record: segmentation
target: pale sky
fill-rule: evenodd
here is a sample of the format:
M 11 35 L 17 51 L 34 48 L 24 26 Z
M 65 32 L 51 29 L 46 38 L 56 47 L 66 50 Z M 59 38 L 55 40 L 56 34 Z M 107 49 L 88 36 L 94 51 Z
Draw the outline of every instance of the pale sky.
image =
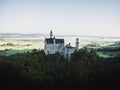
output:
M 48 34 L 52 28 L 54 34 L 80 35 L 107 36 L 119 36 L 120 38 L 120 0 L 0 0 L 0 33 L 41 33 Z

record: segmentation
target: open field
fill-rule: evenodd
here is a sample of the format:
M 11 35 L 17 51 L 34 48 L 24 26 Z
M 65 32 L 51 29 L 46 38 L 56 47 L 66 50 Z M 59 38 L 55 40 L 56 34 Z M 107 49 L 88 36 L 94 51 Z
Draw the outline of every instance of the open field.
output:
M 115 52 L 114 49 L 116 50 L 116 48 L 120 48 L 120 38 L 116 37 L 118 38 L 106 37 L 107 38 L 100 37 L 80 36 L 58 36 L 55 38 L 64 38 L 65 41 L 65 45 L 69 43 L 71 43 L 71 46 L 75 47 L 75 45 L 76 37 L 79 38 L 79 42 L 80 42 L 79 48 L 87 47 L 88 48 L 93 48 L 97 50 L 97 54 L 101 56 L 102 57 L 106 57 L 104 58 L 109 57 L 120 56 L 120 50 L 116 51 Z M 34 49 L 44 49 L 44 39 L 46 38 L 42 37 L 23 37 L 25 38 L 18 37 L 20 38 L 14 37 L 10 38 L 6 37 L 8 38 L 2 38 L 1 36 L 0 41 L 0 55 L 8 55 L 17 53 L 21 53 L 29 51 L 32 51 Z M 108 51 L 107 52 L 104 50 L 108 49 Z M 113 51 L 109 51 L 111 48 Z M 102 50 L 99 50 L 100 49 Z
M 11 49 L 19 50 L 30 49 L 43 49 L 44 44 L 43 41 L 44 43 L 43 39 L 39 39 L 27 38 L 8 38 L 6 39 L 0 39 L 0 50 Z
M 7 50 L 2 50 L 0 51 L 0 55 L 8 55 L 6 56 L 14 54 L 19 53 L 31 52 L 33 50 L 31 49 L 27 49 L 21 50 L 9 49 L 5 49 Z

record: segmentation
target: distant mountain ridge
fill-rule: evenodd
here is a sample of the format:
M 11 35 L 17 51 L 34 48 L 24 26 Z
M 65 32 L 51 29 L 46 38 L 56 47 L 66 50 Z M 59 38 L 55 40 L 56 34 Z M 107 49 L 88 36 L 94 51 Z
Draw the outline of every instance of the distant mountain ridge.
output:
M 0 33 L 0 38 L 34 38 L 45 37 L 49 37 L 49 34 L 37 33 L 30 33 L 26 34 L 22 33 Z M 95 36 L 81 35 L 54 35 L 57 37 L 88 37 L 101 38 L 120 38 L 120 37 L 109 37 L 99 36 Z
M 0 33 L 0 38 L 34 38 L 46 36 L 45 34 L 37 33 L 32 34 L 28 34 L 16 33 Z

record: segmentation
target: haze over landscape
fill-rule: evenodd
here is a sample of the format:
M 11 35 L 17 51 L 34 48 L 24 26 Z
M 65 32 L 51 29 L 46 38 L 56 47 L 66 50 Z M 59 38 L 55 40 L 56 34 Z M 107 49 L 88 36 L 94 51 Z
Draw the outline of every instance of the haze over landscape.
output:
M 0 33 L 39 33 L 48 34 L 51 29 L 54 31 L 54 34 L 65 35 L 81 35 L 98 36 L 102 36 L 119 37 L 120 33 L 120 1 L 118 0 L 0 0 Z
M 113 87 L 113 90 L 120 90 L 119 82 L 120 80 L 120 0 L 0 0 L 0 85 L 4 90 L 8 90 L 8 88 L 11 90 L 24 90 L 26 87 L 26 90 L 43 90 L 97 90 L 102 90 L 104 89 L 109 90 Z

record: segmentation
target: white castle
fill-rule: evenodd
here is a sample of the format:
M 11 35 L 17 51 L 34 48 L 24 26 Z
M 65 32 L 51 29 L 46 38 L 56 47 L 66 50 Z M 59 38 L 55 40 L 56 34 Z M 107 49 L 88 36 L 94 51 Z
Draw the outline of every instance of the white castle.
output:
M 64 39 L 56 39 L 55 36 L 53 38 L 53 34 L 51 30 L 50 32 L 50 38 L 45 38 L 44 45 L 44 50 L 46 55 L 49 54 L 55 54 L 57 52 L 64 56 L 65 58 L 70 59 L 71 58 L 71 54 L 75 52 L 74 51 L 79 49 L 79 41 L 77 37 L 75 44 L 77 46 L 73 47 L 71 46 L 70 43 L 64 46 Z

